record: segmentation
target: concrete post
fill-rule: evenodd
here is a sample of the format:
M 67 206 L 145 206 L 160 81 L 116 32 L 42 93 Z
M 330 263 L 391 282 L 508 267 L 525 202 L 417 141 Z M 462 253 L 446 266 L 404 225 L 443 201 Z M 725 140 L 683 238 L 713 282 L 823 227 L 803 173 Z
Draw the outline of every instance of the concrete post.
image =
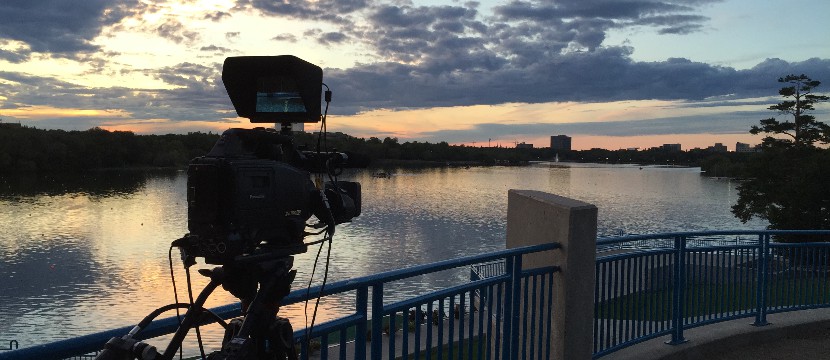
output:
M 544 322 L 550 321 L 552 325 L 550 345 L 552 360 L 587 360 L 591 358 L 592 349 L 597 223 L 597 206 L 575 200 L 538 191 L 526 190 L 508 190 L 507 238 L 507 248 L 511 248 L 555 242 L 561 244 L 561 249 L 524 256 L 522 262 L 525 269 L 553 266 L 559 266 L 562 270 L 554 275 L 553 310 L 544 309 L 541 313 L 551 315 Z M 547 305 L 541 304 L 542 309 Z

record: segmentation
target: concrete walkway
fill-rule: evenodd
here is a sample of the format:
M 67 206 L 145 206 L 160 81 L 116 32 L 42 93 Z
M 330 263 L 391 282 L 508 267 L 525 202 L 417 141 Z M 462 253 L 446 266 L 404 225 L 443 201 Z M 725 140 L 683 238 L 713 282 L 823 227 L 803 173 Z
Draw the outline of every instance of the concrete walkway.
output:
M 601 358 L 619 360 L 676 359 L 692 360 L 703 359 L 711 360 L 742 359 L 784 359 L 788 360 L 807 359 L 830 359 L 830 309 L 815 309 L 768 315 L 769 325 L 761 327 L 752 326 L 753 318 L 740 319 L 691 329 L 684 332 L 686 343 L 674 346 L 665 344 L 669 337 L 655 339 L 624 349 Z

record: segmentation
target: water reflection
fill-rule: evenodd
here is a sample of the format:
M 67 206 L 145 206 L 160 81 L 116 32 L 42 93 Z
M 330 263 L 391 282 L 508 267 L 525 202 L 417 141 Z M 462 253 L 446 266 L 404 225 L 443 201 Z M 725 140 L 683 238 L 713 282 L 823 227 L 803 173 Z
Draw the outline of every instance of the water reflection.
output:
M 135 323 L 154 308 L 174 301 L 166 257 L 170 242 L 186 233 L 186 175 L 182 172 L 165 173 L 109 172 L 62 178 L 0 178 L 0 276 L 7 280 L 0 284 L 0 339 L 17 339 L 22 347 Z M 546 191 L 596 204 L 599 208 L 600 233 L 648 233 L 668 231 L 746 228 L 763 228 L 761 221 L 742 225 L 728 211 L 736 199 L 733 182 L 700 177 L 699 170 L 629 166 L 565 165 L 558 166 L 416 169 L 389 169 L 390 178 L 373 178 L 370 171 L 350 171 L 341 178 L 363 183 L 363 213 L 354 222 L 337 227 L 329 273 L 330 282 L 404 267 L 504 248 L 507 190 L 512 188 Z M 391 284 L 387 300 L 463 281 L 468 273 L 464 269 L 433 274 Z M 354 294 L 323 300 L 318 319 L 331 319 L 354 307 Z M 308 284 L 317 248 L 295 257 L 298 276 L 292 288 L 301 289 Z M 300 303 L 281 310 L 300 326 L 305 320 L 305 309 Z M 208 306 L 224 305 L 235 299 L 219 289 L 209 301 Z M 179 284 L 179 299 L 185 299 L 184 272 L 176 259 L 174 273 Z M 222 334 L 217 329 L 205 331 L 209 346 L 217 346 Z M 200 276 L 193 275 L 193 288 L 197 291 L 208 282 Z M 322 276 L 318 271 L 313 284 L 319 284 Z

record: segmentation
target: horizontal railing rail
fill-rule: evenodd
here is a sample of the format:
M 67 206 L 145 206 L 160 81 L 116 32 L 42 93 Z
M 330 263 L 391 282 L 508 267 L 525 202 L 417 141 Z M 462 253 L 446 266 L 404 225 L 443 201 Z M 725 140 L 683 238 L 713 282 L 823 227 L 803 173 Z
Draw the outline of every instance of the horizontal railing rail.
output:
M 767 325 L 767 315 L 771 313 L 830 307 L 830 242 L 797 242 L 830 237 L 830 230 L 730 230 L 726 231 L 682 232 L 597 239 L 598 252 L 595 270 L 593 357 L 597 358 L 638 343 L 663 336 L 670 336 L 669 344 L 683 343 L 685 329 L 741 318 L 755 317 L 754 326 Z
M 513 359 L 519 351 L 551 354 L 549 349 L 544 349 L 543 344 L 552 331 L 542 331 L 539 316 L 551 308 L 539 309 L 544 301 L 549 301 L 552 293 L 553 273 L 559 270 L 555 267 L 527 270 L 522 268 L 522 255 L 557 249 L 559 244 L 544 244 L 475 255 L 371 275 L 291 292 L 283 301 L 283 305 L 297 304 L 315 298 L 354 293 L 354 312 L 345 312 L 339 318 L 316 325 L 308 336 L 312 341 L 306 341 L 306 328 L 294 331 L 294 339 L 300 345 L 299 354 L 303 359 L 315 358 L 394 359 L 443 357 L 442 355 L 497 359 Z M 404 300 L 397 300 L 383 289 L 409 278 L 454 269 L 463 270 L 466 266 L 503 261 L 505 271 L 498 276 L 475 280 L 441 289 L 431 290 Z M 0 359 L 64 359 L 99 351 L 110 338 L 127 334 L 133 326 L 127 326 L 76 338 L 0 353 Z M 146 339 L 173 333 L 179 325 L 176 316 L 155 321 L 135 338 Z M 224 320 L 240 316 L 240 307 L 237 303 L 210 309 Z M 518 297 L 523 289 L 533 288 L 533 304 L 522 303 Z M 517 331 L 527 341 L 514 344 L 503 339 L 512 339 Z M 519 320 L 523 322 L 521 329 L 510 322 Z

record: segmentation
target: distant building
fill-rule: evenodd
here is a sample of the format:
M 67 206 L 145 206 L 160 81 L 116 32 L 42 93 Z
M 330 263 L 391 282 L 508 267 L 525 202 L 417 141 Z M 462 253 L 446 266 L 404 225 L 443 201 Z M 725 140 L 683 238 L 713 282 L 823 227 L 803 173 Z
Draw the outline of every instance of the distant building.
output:
M 294 132 L 305 132 L 304 128 L 305 123 L 291 123 L 291 131 Z M 281 123 L 275 123 L 274 127 L 277 131 L 281 130 Z
M 735 151 L 739 153 L 747 153 L 758 152 L 759 150 L 759 145 L 752 146 L 748 144 L 739 142 L 737 142 L 736 145 L 736 149 Z
M 521 142 L 516 144 L 516 148 L 519 149 L 531 149 L 533 148 L 533 144 L 528 144 L 524 142 Z
M 668 151 L 675 152 L 673 151 L 678 151 L 678 152 L 682 150 L 681 148 L 681 144 L 663 144 L 661 148 L 662 149 Z
M 713 152 L 727 152 L 728 150 L 726 146 L 721 143 L 715 143 L 715 145 L 713 146 L 708 147 L 707 150 Z
M 566 135 L 558 135 L 554 136 L 551 136 L 551 143 L 550 147 L 554 150 L 571 150 L 572 138 Z

